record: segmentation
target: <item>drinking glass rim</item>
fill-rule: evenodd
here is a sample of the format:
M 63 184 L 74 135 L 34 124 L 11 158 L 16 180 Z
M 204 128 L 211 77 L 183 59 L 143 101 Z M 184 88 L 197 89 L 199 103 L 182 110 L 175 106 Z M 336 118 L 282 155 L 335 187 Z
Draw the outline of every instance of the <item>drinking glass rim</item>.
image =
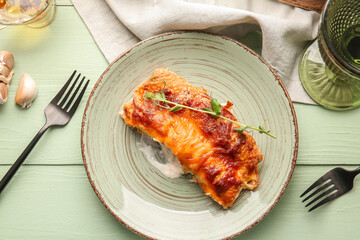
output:
M 330 3 L 334 0 L 328 0 L 325 5 L 323 10 L 321 27 L 323 31 L 323 34 L 325 42 L 332 55 L 335 57 L 338 62 L 348 70 L 353 73 L 354 73 L 360 76 L 360 70 L 354 67 L 345 61 L 337 52 L 329 37 L 329 33 L 327 23 L 326 25 L 329 9 Z
M 30 23 L 35 19 L 45 12 L 51 5 L 52 7 L 52 3 L 56 1 L 54 0 L 46 0 L 48 3 L 44 8 L 35 15 L 29 19 L 25 21 L 18 23 L 10 23 L 12 22 L 6 23 L 0 23 L 0 25 L 15 25 L 26 24 Z

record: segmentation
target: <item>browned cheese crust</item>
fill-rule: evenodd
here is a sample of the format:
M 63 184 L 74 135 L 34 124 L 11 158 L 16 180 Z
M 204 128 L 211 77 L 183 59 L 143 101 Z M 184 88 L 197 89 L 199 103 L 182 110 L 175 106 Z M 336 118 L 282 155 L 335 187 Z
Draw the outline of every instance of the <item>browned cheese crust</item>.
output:
M 163 91 L 164 81 L 167 83 L 164 92 L 167 100 L 198 109 L 211 108 L 211 98 L 204 89 L 190 84 L 176 74 L 159 67 L 148 80 L 135 90 L 133 99 L 125 104 L 122 115 L 127 125 L 137 128 L 141 132 L 145 132 L 157 141 L 164 144 L 173 151 L 186 172 L 194 175 L 195 179 L 207 195 L 211 197 L 225 208 L 232 206 L 242 189 L 254 189 L 259 183 L 257 164 L 262 160 L 263 156 L 251 135 L 246 132 L 239 134 L 235 129 L 241 127 L 221 118 L 214 119 L 211 115 L 183 108 L 184 109 L 174 112 L 170 112 L 144 97 L 144 93 L 148 92 L 157 93 Z M 222 107 L 221 114 L 230 119 L 237 121 L 232 112 L 232 103 L 227 102 L 226 106 Z

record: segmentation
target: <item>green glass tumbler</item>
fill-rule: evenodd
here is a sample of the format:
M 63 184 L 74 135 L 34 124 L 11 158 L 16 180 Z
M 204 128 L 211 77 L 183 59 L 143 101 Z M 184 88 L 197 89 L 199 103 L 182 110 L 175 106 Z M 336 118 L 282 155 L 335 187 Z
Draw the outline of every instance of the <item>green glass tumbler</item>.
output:
M 360 0 L 328 0 L 322 13 L 319 29 L 318 38 L 306 47 L 301 58 L 299 68 L 300 78 L 305 90 L 314 101 L 327 108 L 335 110 L 342 110 L 351 109 L 360 106 Z

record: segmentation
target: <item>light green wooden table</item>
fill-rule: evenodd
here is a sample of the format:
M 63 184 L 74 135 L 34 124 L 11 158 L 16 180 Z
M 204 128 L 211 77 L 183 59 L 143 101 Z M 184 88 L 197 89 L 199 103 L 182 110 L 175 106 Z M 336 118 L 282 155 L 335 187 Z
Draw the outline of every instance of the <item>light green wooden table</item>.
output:
M 0 239 L 85 239 L 143 239 L 129 230 L 116 220 L 103 206 L 91 188 L 83 166 L 80 147 L 80 131 L 82 114 L 86 103 L 85 99 L 67 127 L 51 129 L 44 135 L 11 182 L 0 196 Z M 11 27 L 0 31 L 0 50 L 12 51 L 15 56 L 15 75 L 11 84 L 8 103 L 0 106 L 0 178 L 2 177 L 43 124 L 45 120 L 43 110 L 75 68 L 92 80 L 90 84 L 92 87 L 108 64 L 72 4 L 69 0 L 58 0 L 57 14 L 55 19 L 48 27 L 41 29 L 33 29 L 25 27 Z M 324 173 L 336 166 L 343 166 L 351 169 L 360 165 L 360 109 L 343 112 L 333 112 L 318 106 L 294 104 L 298 118 L 300 137 L 298 160 L 291 180 L 282 198 L 269 214 L 254 227 L 235 239 L 261 239 L 271 240 L 286 239 L 356 239 L 360 234 L 359 222 L 360 210 L 360 179 L 355 180 L 355 187 L 351 192 L 311 213 L 307 212 L 298 197 L 311 183 Z M 28 73 L 37 81 L 39 93 L 32 107 L 26 110 L 21 109 L 13 102 L 21 74 Z M 88 98 L 91 88 L 85 93 Z

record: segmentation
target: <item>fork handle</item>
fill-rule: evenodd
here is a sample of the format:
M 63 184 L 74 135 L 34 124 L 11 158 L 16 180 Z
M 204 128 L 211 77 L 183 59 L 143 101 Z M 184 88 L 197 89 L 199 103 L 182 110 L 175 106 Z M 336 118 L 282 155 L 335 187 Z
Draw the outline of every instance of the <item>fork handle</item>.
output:
M 355 176 L 359 174 L 360 172 L 360 167 L 357 168 L 353 170 L 352 171 L 354 175 L 355 173 Z
M 50 126 L 46 123 L 35 136 L 16 161 L 11 167 L 0 182 L 0 194 L 15 174 L 21 165 L 27 157 L 34 147 L 38 141 L 45 132 Z

